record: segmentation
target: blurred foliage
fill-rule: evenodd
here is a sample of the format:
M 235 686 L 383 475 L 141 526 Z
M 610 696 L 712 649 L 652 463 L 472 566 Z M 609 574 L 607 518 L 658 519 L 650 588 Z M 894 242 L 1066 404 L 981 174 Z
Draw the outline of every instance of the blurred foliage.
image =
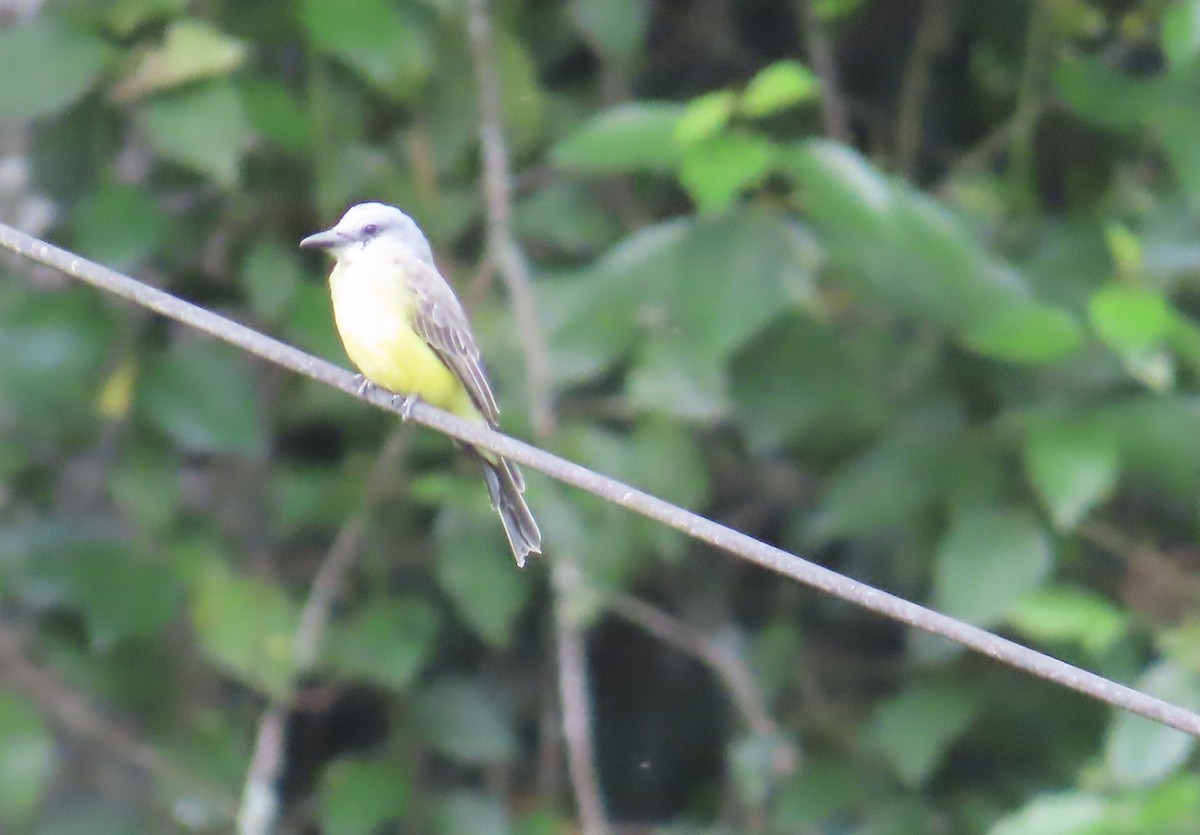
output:
M 501 1 L 493 9 L 503 114 L 516 168 L 513 224 L 532 261 L 562 421 L 553 450 L 855 576 L 1192 708 L 1200 708 L 1200 397 L 1200 98 L 1200 0 L 1113 3 L 1105 0 L 587 0 L 575 3 Z M 515 572 L 475 471 L 436 434 L 406 428 L 401 467 L 369 475 L 392 421 L 350 398 L 288 375 L 64 278 L 0 260 L 0 632 L 22 637 L 29 660 L 0 662 L 0 831 L 22 833 L 227 831 L 264 702 L 290 686 L 294 629 L 311 579 L 341 528 L 366 507 L 363 554 L 335 609 L 317 669 L 293 702 L 283 787 L 291 824 L 327 832 L 556 833 L 575 819 L 557 727 L 553 624 L 542 566 Z M 326 266 L 294 245 L 360 199 L 398 203 L 420 221 L 471 311 L 513 433 L 530 436 L 522 355 L 502 293 L 482 263 L 477 97 L 462 0 L 53 0 L 0 6 L 0 218 L 342 363 L 322 279 Z M 572 609 L 587 620 L 601 786 L 614 819 L 680 832 L 1129 835 L 1195 832 L 1200 806 L 1194 739 L 1112 712 L 708 551 L 625 512 L 531 475 L 529 496 L 547 534 L 547 559 L 572 552 L 587 576 Z M 604 591 L 630 591 L 691 624 L 745 664 L 769 718 L 744 716 L 718 678 L 674 648 L 605 612 Z M 72 720 L 79 703 L 160 759 L 130 758 Z M 840 77 L 833 85 L 809 50 L 827 39 Z M 849 141 L 833 141 L 825 121 L 840 109 Z

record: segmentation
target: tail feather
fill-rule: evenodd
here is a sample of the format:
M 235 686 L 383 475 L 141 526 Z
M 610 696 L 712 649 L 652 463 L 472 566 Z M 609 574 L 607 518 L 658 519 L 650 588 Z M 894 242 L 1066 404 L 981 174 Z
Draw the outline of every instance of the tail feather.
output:
M 492 506 L 499 514 L 503 528 L 518 567 L 524 568 L 528 554 L 541 554 L 541 532 L 523 496 L 525 485 L 523 477 L 516 465 L 503 458 L 494 461 L 477 454 L 483 469 Z

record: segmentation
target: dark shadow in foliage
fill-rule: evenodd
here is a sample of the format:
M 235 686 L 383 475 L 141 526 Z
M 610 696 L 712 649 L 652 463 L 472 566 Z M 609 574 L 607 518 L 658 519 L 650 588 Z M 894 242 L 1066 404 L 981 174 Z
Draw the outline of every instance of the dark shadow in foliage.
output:
M 636 628 L 614 619 L 605 619 L 594 630 L 589 646 L 594 696 L 594 720 L 598 767 L 607 806 L 613 821 L 649 823 L 668 821 L 684 811 L 695 812 L 701 803 L 705 814 L 712 814 L 718 792 L 730 719 L 728 703 L 720 684 L 704 666 Z

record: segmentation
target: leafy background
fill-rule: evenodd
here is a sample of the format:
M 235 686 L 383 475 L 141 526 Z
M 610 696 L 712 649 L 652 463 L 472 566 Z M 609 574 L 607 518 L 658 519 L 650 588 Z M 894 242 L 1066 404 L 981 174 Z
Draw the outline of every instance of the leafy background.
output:
M 1198 501 L 1200 497 L 1200 246 L 1200 1 L 1021 0 L 504 0 L 493 9 L 506 129 L 516 165 L 514 227 L 531 260 L 561 418 L 552 449 L 854 576 L 1188 706 L 1200 709 Z M 436 434 L 395 427 L 389 417 L 58 276 L 9 258 L 0 270 L 0 830 L 22 833 L 228 831 L 263 704 L 288 689 L 298 609 L 337 532 L 365 511 L 362 556 L 336 609 L 320 662 L 292 704 L 283 788 L 292 832 L 571 832 L 575 819 L 559 732 L 552 610 L 544 565 L 514 570 L 475 472 Z M 0 5 L 0 218 L 341 363 L 319 263 L 294 245 L 362 198 L 401 204 L 422 223 L 472 312 L 513 434 L 531 437 L 522 356 L 505 298 L 483 258 L 476 89 L 461 0 L 58 0 Z M 1194 833 L 1200 796 L 1191 738 L 1106 709 L 735 562 L 578 493 L 531 476 L 530 497 L 554 553 L 573 553 L 584 575 L 567 603 L 586 625 L 600 785 L 613 821 L 682 832 L 1063 834 Z M 742 673 L 764 713 L 747 712 L 728 681 L 645 626 L 646 603 Z M 397 465 L 373 465 L 391 436 Z M 837 80 L 820 64 L 821 45 L 831 50 Z

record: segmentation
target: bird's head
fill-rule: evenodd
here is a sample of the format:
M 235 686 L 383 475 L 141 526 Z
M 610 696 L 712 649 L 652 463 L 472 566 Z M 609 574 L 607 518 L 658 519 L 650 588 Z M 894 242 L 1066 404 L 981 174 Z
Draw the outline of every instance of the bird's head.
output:
M 303 248 L 327 250 L 340 260 L 346 260 L 369 247 L 384 244 L 401 247 L 430 264 L 434 264 L 432 253 L 428 240 L 414 221 L 398 208 L 378 202 L 368 202 L 351 206 L 333 228 L 305 237 L 299 244 Z

